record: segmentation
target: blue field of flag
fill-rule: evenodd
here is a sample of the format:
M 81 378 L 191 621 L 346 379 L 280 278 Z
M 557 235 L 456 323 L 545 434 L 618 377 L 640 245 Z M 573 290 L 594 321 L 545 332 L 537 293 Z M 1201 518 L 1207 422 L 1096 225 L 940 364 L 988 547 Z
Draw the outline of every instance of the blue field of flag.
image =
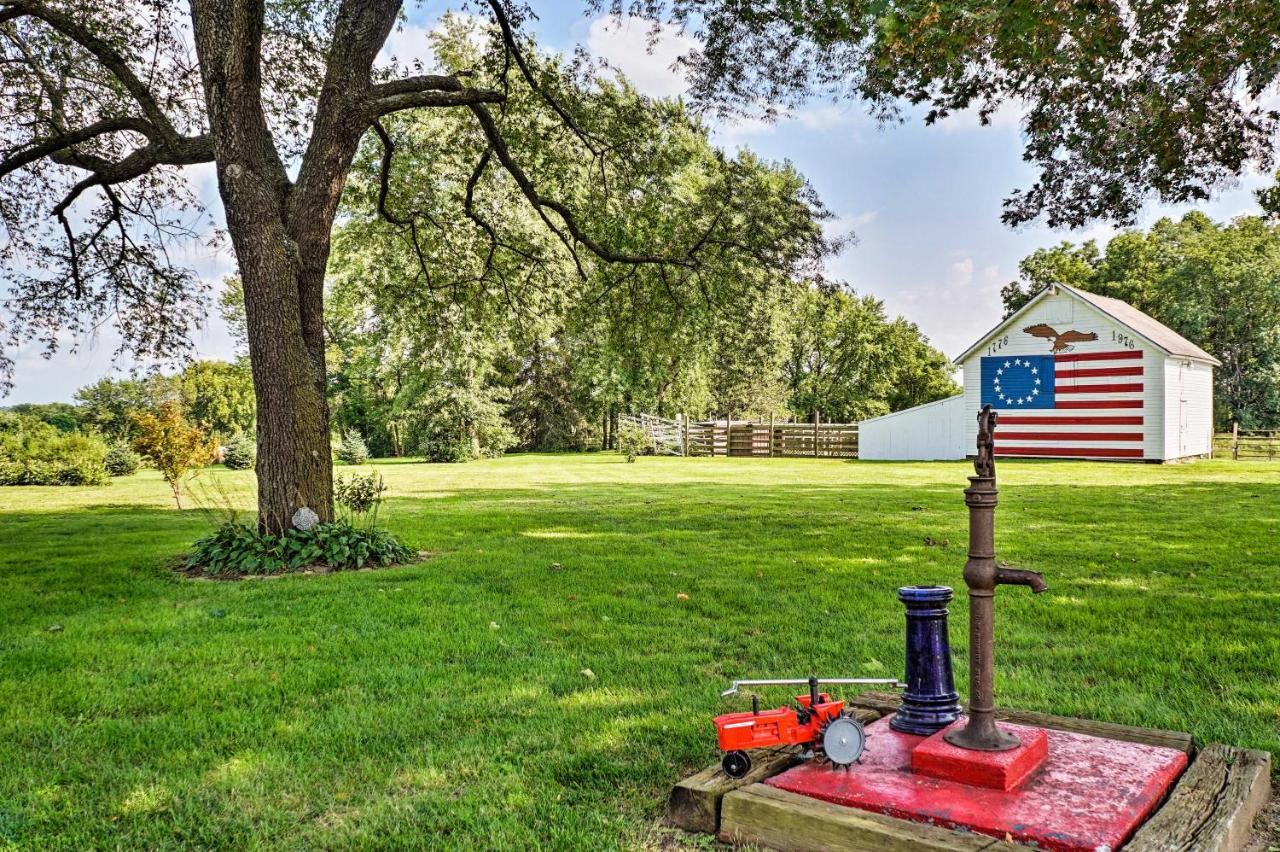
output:
M 1023 409 L 1051 409 L 1055 407 L 1055 358 L 1051 355 L 995 356 L 981 358 L 981 404 L 990 404 L 998 410 Z

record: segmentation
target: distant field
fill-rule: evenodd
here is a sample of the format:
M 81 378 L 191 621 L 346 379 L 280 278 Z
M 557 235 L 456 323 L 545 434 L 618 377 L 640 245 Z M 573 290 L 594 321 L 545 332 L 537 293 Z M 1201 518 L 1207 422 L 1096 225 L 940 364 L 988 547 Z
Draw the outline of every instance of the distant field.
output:
M 394 532 L 435 558 L 408 569 L 227 583 L 186 580 L 165 567 L 213 522 L 202 510 L 176 511 L 159 477 L 149 471 L 105 488 L 0 488 L 0 849 L 209 847 L 240 848 L 631 848 L 696 842 L 658 826 L 666 791 L 678 777 L 716 758 L 710 716 L 743 705 L 717 696 L 733 676 L 901 674 L 903 648 L 898 586 L 915 583 L 963 584 L 966 464 L 842 462 L 825 460 L 644 458 L 630 465 L 611 455 L 521 456 L 457 466 L 381 462 L 392 496 L 386 517 Z M 1045 574 L 1051 591 L 1034 599 L 1024 588 L 1000 590 L 997 610 L 999 701 L 1008 706 L 1195 732 L 1200 740 L 1280 750 L 1280 464 L 1221 462 L 1168 466 L 1017 462 L 1000 464 L 999 556 Z M 251 503 L 251 474 L 208 471 L 201 504 Z M 965 690 L 966 619 L 962 592 L 951 612 L 958 681 Z

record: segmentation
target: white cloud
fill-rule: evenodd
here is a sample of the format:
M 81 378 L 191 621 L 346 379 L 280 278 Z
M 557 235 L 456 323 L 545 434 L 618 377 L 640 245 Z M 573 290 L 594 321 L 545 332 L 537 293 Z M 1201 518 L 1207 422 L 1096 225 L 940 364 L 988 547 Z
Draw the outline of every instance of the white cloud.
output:
M 852 124 L 865 117 L 862 113 L 847 106 L 835 105 L 823 105 L 796 110 L 783 120 L 791 120 L 808 130 L 825 130 Z
M 677 60 L 696 46 L 696 42 L 675 25 L 662 23 L 655 31 L 651 23 L 640 18 L 612 16 L 596 18 L 590 25 L 587 46 L 593 55 L 606 61 L 626 77 L 641 93 L 653 97 L 673 97 L 681 95 L 688 89 L 688 83 L 680 69 L 674 66 Z
M 975 264 L 972 258 L 965 258 L 948 266 L 944 278 L 944 282 L 947 288 L 959 288 L 966 287 L 973 282 Z
M 127 376 L 136 371 L 144 372 L 156 366 L 169 370 L 173 364 L 158 365 L 148 360 L 142 360 L 125 353 L 117 357 L 121 336 L 111 320 L 96 329 L 79 337 L 65 331 L 57 334 L 58 348 L 50 357 L 45 357 L 43 345 L 29 342 L 14 353 L 13 391 L 0 399 L 0 406 L 28 402 L 71 401 L 76 390 L 101 378 Z M 210 310 L 198 329 L 193 330 L 191 357 L 230 360 L 235 357 L 235 344 L 225 324 L 215 310 Z
M 1111 238 L 1120 233 L 1121 229 L 1109 222 L 1103 221 L 1097 221 L 1086 228 L 1071 232 L 1072 241 L 1082 243 L 1093 239 L 1100 248 L 1104 248 Z
M 429 37 L 433 30 L 417 25 L 407 24 L 394 29 L 387 39 L 378 57 L 376 64 L 380 67 L 390 66 L 394 60 L 402 67 L 413 69 L 419 67 L 430 70 L 436 63 Z
M 953 356 L 971 345 L 978 335 L 992 325 L 1000 317 L 999 291 L 1004 282 L 999 264 L 980 265 L 971 257 L 965 257 L 938 270 L 915 279 L 872 284 L 865 291 L 885 299 L 886 305 L 891 314 L 899 313 L 917 324 L 938 349 Z
M 763 116 L 764 110 L 760 114 L 712 123 L 713 133 L 722 144 L 733 142 L 739 144 L 748 137 L 774 134 L 780 127 L 797 126 L 807 131 L 824 132 L 839 128 L 852 128 L 864 123 L 868 126 L 874 124 L 874 120 L 850 106 L 822 105 L 787 111 L 778 110 L 776 120 L 771 120 Z M 856 131 L 852 141 L 862 141 L 862 135 Z

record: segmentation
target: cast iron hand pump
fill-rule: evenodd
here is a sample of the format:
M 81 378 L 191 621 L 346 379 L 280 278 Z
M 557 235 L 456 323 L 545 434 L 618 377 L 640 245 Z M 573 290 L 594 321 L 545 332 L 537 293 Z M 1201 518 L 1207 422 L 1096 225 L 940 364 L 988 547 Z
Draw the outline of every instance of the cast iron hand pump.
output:
M 969 671 L 970 677 L 968 719 L 965 727 L 947 732 L 943 737 L 957 747 L 977 750 L 1000 751 L 1018 747 L 1020 740 L 996 727 L 994 704 L 994 598 L 996 586 L 1003 584 L 1027 585 L 1036 594 L 1048 588 L 1040 574 L 1030 571 L 997 566 L 994 552 L 994 514 L 997 501 L 994 450 L 994 434 L 998 416 L 990 405 L 985 405 L 978 416 L 977 455 L 975 461 L 976 475 L 969 477 L 971 485 L 965 492 L 970 524 L 969 551 L 963 577 L 968 588 L 970 611 Z

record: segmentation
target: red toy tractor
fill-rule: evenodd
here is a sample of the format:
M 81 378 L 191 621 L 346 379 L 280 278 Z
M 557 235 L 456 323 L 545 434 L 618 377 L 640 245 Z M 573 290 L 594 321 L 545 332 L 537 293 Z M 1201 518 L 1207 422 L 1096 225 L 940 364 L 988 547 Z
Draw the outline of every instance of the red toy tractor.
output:
M 892 679 L 809 679 L 751 680 L 735 681 L 722 695 L 731 695 L 742 685 L 808 684 L 809 694 L 796 696 L 797 706 L 760 711 L 758 697 L 752 697 L 752 711 L 725 714 L 715 717 L 719 748 L 725 752 L 721 767 L 732 778 L 745 777 L 752 765 L 748 750 L 772 746 L 801 745 L 803 759 L 813 758 L 815 745 L 820 748 L 826 760 L 835 766 L 847 767 L 860 760 L 866 741 L 866 734 L 858 719 L 844 713 L 844 701 L 833 700 L 828 693 L 818 691 L 818 683 L 844 683 L 902 685 Z

